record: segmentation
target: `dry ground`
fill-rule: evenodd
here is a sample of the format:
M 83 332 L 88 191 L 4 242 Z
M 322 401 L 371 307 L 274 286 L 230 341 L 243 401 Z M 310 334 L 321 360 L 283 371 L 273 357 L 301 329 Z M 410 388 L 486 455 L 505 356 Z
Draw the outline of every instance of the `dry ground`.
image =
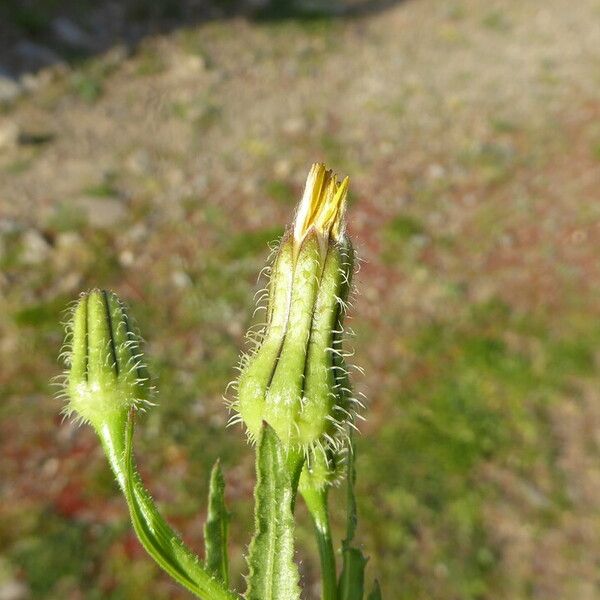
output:
M 226 415 L 221 399 L 250 318 L 256 276 L 267 255 L 266 243 L 276 237 L 289 217 L 310 163 L 321 159 L 352 179 L 350 230 L 363 258 L 354 310 L 357 360 L 367 372 L 356 384 L 371 400 L 359 448 L 361 539 L 369 556 L 369 577 L 379 573 L 386 599 L 594 600 L 600 597 L 600 433 L 599 362 L 600 320 L 600 4 L 599 0 L 405 1 L 359 16 L 253 21 L 242 16 L 212 20 L 144 38 L 131 53 L 119 45 L 94 56 L 45 69 L 27 77 L 28 90 L 2 105 L 0 128 L 0 598 L 184 598 L 148 561 L 129 533 L 124 508 L 91 433 L 61 422 L 47 381 L 59 371 L 60 313 L 81 289 L 96 285 L 114 288 L 130 302 L 148 341 L 147 350 L 161 389 L 160 404 L 140 425 L 138 451 L 148 485 L 191 544 L 200 545 L 207 470 L 218 453 L 223 456 L 233 511 L 233 568 L 242 571 L 242 553 L 248 540 L 252 461 L 237 430 L 224 430 Z M 313 543 L 304 517 L 299 550 L 309 598 L 318 597 Z

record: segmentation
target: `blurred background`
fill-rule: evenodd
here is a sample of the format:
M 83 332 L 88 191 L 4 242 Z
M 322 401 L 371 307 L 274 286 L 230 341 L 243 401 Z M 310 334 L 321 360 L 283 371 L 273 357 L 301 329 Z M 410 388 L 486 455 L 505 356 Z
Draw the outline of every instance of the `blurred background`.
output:
M 83 288 L 109 286 L 128 301 L 147 341 L 147 355 L 160 390 L 159 405 L 139 420 L 136 448 L 144 479 L 170 520 L 193 547 L 201 549 L 208 471 L 217 455 L 223 458 L 232 513 L 232 571 L 239 574 L 250 536 L 253 459 L 239 429 L 225 429 L 227 413 L 222 400 L 251 318 L 258 271 L 291 215 L 311 162 L 321 160 L 352 180 L 349 229 L 363 260 L 353 312 L 357 363 L 366 370 L 354 383 L 370 400 L 358 446 L 360 542 L 369 556 L 368 579 L 379 576 L 387 600 L 600 599 L 600 302 L 600 0 L 432 0 L 324 2 L 205 0 L 4 0 L 0 5 L 0 600 L 186 598 L 144 555 L 131 531 L 125 508 L 92 431 L 62 421 L 50 379 L 58 374 L 64 310 Z M 301 504 L 298 553 L 307 599 L 318 598 L 318 567 L 309 522 Z M 336 540 L 343 534 L 342 514 L 334 510 Z M 338 490 L 332 505 L 343 504 Z

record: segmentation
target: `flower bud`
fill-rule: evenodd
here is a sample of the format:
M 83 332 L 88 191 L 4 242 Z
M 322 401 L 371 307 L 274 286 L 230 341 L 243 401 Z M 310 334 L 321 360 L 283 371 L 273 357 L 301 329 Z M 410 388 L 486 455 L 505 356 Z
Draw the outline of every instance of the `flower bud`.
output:
M 306 461 L 299 480 L 299 489 L 304 496 L 313 492 L 321 493 L 325 491 L 340 478 L 345 456 L 339 453 L 323 451 L 323 448 L 317 448 L 306 454 Z
M 66 410 L 67 414 L 76 413 L 79 419 L 89 423 L 98 430 L 106 423 L 124 418 L 129 409 L 147 400 L 149 389 L 147 372 L 142 360 L 139 336 L 134 331 L 124 306 L 113 292 L 93 290 L 82 295 L 74 309 L 68 331 L 70 348 L 67 359 L 68 365 L 66 391 L 69 401 Z
M 257 440 L 263 420 L 269 423 L 287 447 L 308 448 L 327 440 L 333 440 L 337 430 L 344 430 L 343 422 L 350 413 L 344 401 L 340 377 L 347 374 L 341 361 L 341 337 L 346 300 L 353 267 L 353 249 L 344 232 L 344 212 L 348 186 L 348 178 L 339 183 L 334 175 L 321 164 L 314 164 L 309 174 L 304 194 L 297 211 L 293 225 L 283 236 L 271 269 L 266 327 L 260 345 L 243 367 L 238 383 L 238 397 L 236 406 L 251 438 Z

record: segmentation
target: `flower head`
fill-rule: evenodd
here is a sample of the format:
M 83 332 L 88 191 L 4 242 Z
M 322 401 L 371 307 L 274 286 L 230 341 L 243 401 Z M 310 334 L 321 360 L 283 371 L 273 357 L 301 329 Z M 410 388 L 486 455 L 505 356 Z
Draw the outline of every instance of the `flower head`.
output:
M 255 352 L 243 360 L 235 406 L 252 439 L 257 439 L 263 421 L 267 421 L 286 446 L 306 449 L 334 441 L 338 431 L 345 431 L 345 424 L 351 415 L 347 400 L 347 371 L 343 362 L 342 339 L 344 314 L 353 268 L 353 248 L 344 233 L 344 216 L 348 185 L 348 177 L 339 184 L 337 177 L 322 164 L 314 164 L 309 174 L 304 192 L 290 230 L 283 236 L 272 266 L 268 295 L 267 321 Z

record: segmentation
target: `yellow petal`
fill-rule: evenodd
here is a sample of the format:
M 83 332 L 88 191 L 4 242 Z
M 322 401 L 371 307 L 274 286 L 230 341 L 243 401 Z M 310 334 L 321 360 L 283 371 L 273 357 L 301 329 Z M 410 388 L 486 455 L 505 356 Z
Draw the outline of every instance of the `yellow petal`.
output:
M 322 238 L 327 239 L 331 236 L 335 239 L 339 239 L 343 233 L 343 219 L 349 183 L 349 179 L 347 176 L 340 184 L 331 170 L 327 170 L 323 163 L 314 163 L 308 175 L 303 196 L 298 208 L 294 224 L 294 240 L 297 247 L 301 244 L 308 231 L 313 227 Z

